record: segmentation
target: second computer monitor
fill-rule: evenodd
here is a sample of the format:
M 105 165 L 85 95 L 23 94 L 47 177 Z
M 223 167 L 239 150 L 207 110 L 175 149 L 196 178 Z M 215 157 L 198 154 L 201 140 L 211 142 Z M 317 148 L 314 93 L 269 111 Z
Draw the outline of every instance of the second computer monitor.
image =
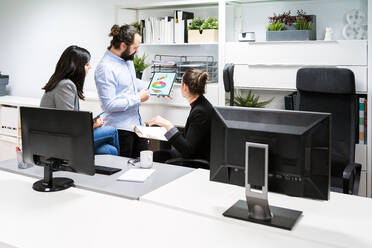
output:
M 330 131 L 331 127 L 330 114 L 322 113 L 261 109 L 233 107 L 215 107 L 216 114 L 212 121 L 212 126 L 210 172 L 210 180 L 238 185 L 245 186 L 245 150 L 246 142 L 251 142 L 269 145 L 269 160 L 268 185 L 270 191 L 281 193 L 293 196 L 306 197 L 325 200 L 329 199 L 330 183 Z

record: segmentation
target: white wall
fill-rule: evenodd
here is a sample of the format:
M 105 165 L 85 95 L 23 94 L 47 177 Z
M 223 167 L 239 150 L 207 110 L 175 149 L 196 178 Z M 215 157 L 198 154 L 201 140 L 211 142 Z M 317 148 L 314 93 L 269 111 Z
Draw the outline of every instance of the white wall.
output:
M 74 44 L 88 49 L 92 56 L 91 62 L 92 68 L 86 80 L 85 90 L 95 89 L 93 74 L 94 70 L 110 41 L 108 34 L 115 20 L 115 5 L 122 5 L 124 1 L 114 0 L 82 0 L 78 1 L 68 0 L 59 1 L 43 0 L 1 0 L 0 5 L 0 72 L 10 75 L 10 90 L 12 95 L 39 97 L 44 93 L 41 89 L 49 79 L 61 54 L 66 47 Z

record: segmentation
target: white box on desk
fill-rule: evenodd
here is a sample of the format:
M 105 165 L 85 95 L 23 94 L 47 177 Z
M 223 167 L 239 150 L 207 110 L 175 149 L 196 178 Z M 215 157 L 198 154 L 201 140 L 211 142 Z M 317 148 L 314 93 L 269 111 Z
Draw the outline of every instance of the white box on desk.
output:
M 18 129 L 19 121 L 18 115 L 19 117 L 18 108 L 16 107 L 8 106 L 4 105 L 0 105 L 0 116 L 1 132 L 4 134 L 8 134 L 17 136 L 18 135 L 17 131 Z

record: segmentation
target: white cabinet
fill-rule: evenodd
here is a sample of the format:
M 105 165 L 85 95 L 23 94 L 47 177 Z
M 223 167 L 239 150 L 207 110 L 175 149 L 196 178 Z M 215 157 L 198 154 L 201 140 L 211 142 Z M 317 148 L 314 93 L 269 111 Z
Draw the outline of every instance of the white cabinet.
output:
M 32 98 L 12 96 L 2 96 L 0 99 L 0 139 L 20 145 L 21 140 L 20 139 L 21 135 L 20 128 L 20 116 L 19 111 L 21 106 L 38 107 L 41 99 L 36 98 Z
M 351 69 L 354 72 L 356 84 L 356 91 L 359 93 L 366 93 L 368 89 L 367 70 L 367 41 L 363 40 L 326 41 L 282 42 L 226 43 L 226 63 L 232 63 L 236 64 L 234 76 L 235 87 L 258 89 L 269 89 L 296 90 L 296 74 L 298 69 L 302 67 L 326 66 Z

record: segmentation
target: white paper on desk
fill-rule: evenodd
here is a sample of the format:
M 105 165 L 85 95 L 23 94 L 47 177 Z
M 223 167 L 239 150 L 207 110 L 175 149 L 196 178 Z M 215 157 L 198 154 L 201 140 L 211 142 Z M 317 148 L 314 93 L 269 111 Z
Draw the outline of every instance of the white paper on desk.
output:
M 164 135 L 167 132 L 165 128 L 163 127 L 154 127 L 138 126 L 134 126 L 133 128 L 135 133 L 140 137 L 144 138 L 160 140 L 164 141 L 168 141 L 167 140 Z
M 156 169 L 129 169 L 129 170 L 123 173 L 117 180 L 123 181 L 138 182 L 142 182 L 146 181 L 146 179 L 152 175 L 155 170 Z

